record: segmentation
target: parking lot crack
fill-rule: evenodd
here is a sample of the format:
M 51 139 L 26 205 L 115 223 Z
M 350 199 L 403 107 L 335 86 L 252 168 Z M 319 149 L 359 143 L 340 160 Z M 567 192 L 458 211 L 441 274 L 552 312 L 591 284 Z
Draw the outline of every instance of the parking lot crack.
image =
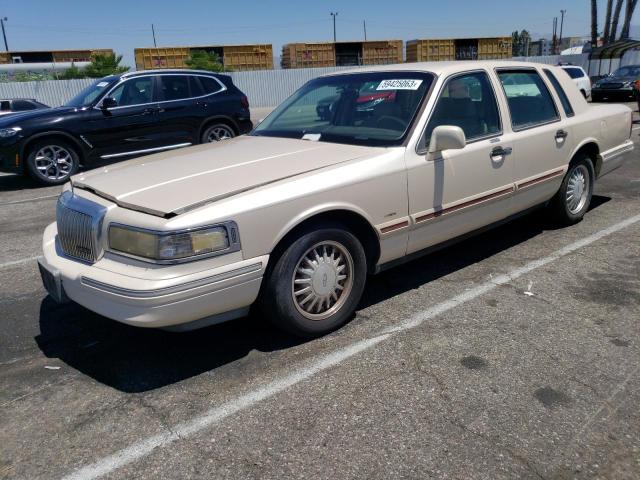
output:
M 174 437 L 178 439 L 185 440 L 184 436 L 181 436 L 179 432 L 173 429 L 170 423 L 165 415 L 154 405 L 150 403 L 142 396 L 136 396 L 138 403 L 145 409 L 151 412 L 153 417 L 160 423 L 160 425 Z

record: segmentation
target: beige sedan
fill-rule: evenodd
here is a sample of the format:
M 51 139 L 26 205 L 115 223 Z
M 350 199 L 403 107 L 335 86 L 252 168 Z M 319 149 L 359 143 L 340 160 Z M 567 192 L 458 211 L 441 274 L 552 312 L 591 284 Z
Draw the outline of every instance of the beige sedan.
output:
M 567 225 L 580 221 L 588 209 L 595 180 L 621 165 L 631 150 L 631 110 L 621 105 L 588 105 L 567 74 L 552 66 L 511 62 L 440 62 L 386 66 L 327 75 L 309 82 L 271 113 L 251 134 L 213 145 L 203 145 L 146 157 L 78 175 L 65 187 L 57 205 L 57 219 L 44 233 L 41 273 L 49 293 L 59 301 L 71 300 L 114 320 L 142 327 L 193 329 L 245 315 L 255 302 L 274 323 L 300 336 L 319 336 L 346 323 L 358 306 L 367 276 L 536 207 L 544 207 L 555 220 Z

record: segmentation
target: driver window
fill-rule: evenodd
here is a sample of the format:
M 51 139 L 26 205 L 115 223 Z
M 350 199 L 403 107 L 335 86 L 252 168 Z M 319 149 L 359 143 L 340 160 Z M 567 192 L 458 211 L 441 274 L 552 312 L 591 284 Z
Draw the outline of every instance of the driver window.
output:
M 152 99 L 153 80 L 152 77 L 143 77 L 141 78 L 135 78 L 124 82 L 111 91 L 110 96 L 114 98 L 117 102 L 118 106 L 130 106 L 151 103 Z
M 424 140 L 425 148 L 427 148 L 433 131 L 437 126 L 446 125 L 458 126 L 464 131 L 467 142 L 487 137 L 501 134 L 501 123 L 496 99 L 486 72 L 475 72 L 454 77 L 447 81 L 442 90 L 425 131 Z

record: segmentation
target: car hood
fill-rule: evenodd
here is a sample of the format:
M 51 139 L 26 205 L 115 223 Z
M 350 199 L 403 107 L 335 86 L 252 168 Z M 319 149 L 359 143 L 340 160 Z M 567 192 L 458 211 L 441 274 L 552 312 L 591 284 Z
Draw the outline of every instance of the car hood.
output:
M 73 187 L 90 191 L 123 207 L 163 217 L 171 217 L 200 206 L 278 181 L 379 152 L 379 148 L 270 137 L 243 136 L 213 144 L 200 145 L 139 158 L 74 176 L 72 180 Z
M 23 112 L 16 112 L 9 115 L 0 117 L 0 128 L 3 128 L 15 126 L 21 126 L 24 122 L 31 121 L 39 121 L 43 119 L 55 118 L 57 116 L 76 110 L 74 107 L 59 107 L 55 108 L 45 108 Z
M 634 82 L 637 78 L 633 76 L 608 76 L 601 79 L 596 82 L 597 84 L 610 83 L 615 83 Z

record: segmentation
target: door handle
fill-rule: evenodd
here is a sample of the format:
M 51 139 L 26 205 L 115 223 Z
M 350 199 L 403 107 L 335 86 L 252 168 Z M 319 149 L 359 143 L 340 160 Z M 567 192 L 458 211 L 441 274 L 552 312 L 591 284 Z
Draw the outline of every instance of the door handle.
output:
M 495 162 L 499 162 L 503 160 L 504 158 L 512 153 L 512 148 L 510 147 L 495 147 L 495 148 L 491 150 L 490 156 L 491 160 Z
M 556 140 L 561 141 L 562 139 L 562 141 L 568 137 L 568 132 L 567 132 L 563 130 L 558 130 L 556 133 L 555 138 Z

